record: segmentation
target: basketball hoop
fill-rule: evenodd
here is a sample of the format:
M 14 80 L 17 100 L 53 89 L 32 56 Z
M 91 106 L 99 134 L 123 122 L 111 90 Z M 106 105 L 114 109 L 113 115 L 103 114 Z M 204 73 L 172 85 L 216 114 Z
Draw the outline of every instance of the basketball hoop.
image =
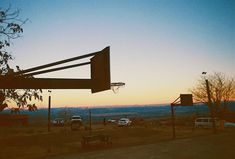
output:
M 120 87 L 124 87 L 125 85 L 125 83 L 121 82 L 117 82 L 115 83 L 111 83 L 110 85 L 112 90 L 116 95 L 118 92 Z

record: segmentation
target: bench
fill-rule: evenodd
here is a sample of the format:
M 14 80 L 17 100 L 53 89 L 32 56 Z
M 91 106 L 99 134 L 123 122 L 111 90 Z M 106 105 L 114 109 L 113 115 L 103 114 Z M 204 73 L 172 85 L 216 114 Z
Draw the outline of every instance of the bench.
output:
M 112 145 L 111 139 L 110 135 L 98 134 L 100 135 L 86 135 L 82 137 L 82 139 L 81 144 L 83 148 L 91 147 L 90 146 L 92 142 L 97 142 L 97 141 L 102 144 L 108 146 Z

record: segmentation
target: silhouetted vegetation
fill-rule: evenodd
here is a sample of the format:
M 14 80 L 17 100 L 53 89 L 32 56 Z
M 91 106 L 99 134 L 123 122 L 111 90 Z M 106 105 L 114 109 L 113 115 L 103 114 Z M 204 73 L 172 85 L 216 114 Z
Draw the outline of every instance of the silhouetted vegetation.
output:
M 10 52 L 8 50 L 12 43 L 12 39 L 16 39 L 22 36 L 23 30 L 22 26 L 28 21 L 28 19 L 24 20 L 20 19 L 19 17 L 20 13 L 20 9 L 13 11 L 12 11 L 11 7 L 7 7 L 9 8 L 5 9 L 0 8 L 0 78 L 4 76 L 12 76 L 12 75 L 15 71 L 14 69 L 9 66 L 9 61 L 14 59 Z M 10 102 L 10 101 L 14 101 L 18 107 L 19 108 L 27 105 L 28 109 L 31 111 L 36 110 L 36 108 L 35 104 L 28 104 L 29 101 L 32 101 L 32 99 L 39 100 L 43 101 L 42 100 L 42 96 L 39 94 L 43 91 L 39 89 L 25 89 L 21 90 L 13 89 L 0 89 L 0 111 L 9 106 L 6 104 Z M 21 70 L 19 66 L 16 66 L 16 71 L 20 71 Z M 30 77 L 26 77 L 29 78 L 33 78 L 32 76 Z

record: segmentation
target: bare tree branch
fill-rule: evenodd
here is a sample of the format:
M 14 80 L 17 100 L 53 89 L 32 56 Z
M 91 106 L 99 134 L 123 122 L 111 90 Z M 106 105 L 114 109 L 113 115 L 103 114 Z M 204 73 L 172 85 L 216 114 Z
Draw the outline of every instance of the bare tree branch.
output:
M 213 105 L 213 108 L 217 115 L 218 116 L 222 117 L 226 109 L 229 102 L 235 98 L 235 83 L 234 78 L 228 77 L 221 73 L 216 72 L 214 74 L 207 76 L 207 80 L 209 81 L 210 85 L 210 93 Z M 190 90 L 194 97 L 194 100 L 198 102 L 201 102 L 207 104 L 208 100 L 207 93 L 206 85 L 205 84 L 205 79 L 206 79 L 203 75 L 198 81 L 197 85 L 194 88 Z

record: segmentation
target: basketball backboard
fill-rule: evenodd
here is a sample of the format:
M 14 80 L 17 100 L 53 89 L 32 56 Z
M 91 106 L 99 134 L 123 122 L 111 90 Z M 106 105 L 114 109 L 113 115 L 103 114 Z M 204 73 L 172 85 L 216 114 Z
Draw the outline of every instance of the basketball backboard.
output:
M 180 94 L 180 100 L 181 104 L 179 105 L 184 106 L 193 106 L 193 99 L 192 94 Z
M 107 47 L 101 51 L 95 55 L 95 56 L 91 58 L 91 78 L 92 90 L 91 88 L 92 93 L 101 92 L 99 91 L 109 90 L 110 88 L 111 79 L 110 78 L 110 49 L 111 48 Z

